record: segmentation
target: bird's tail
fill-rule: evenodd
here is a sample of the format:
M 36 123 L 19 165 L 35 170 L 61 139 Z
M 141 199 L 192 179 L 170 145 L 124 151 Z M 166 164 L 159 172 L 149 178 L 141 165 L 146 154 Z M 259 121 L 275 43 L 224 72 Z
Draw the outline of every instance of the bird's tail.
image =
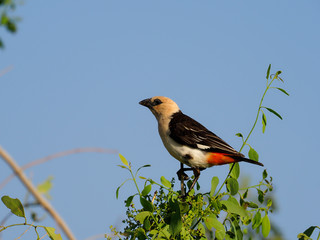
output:
M 261 162 L 257 162 L 257 161 L 242 157 L 238 156 L 240 157 L 235 156 L 237 157 L 232 157 L 238 162 L 242 162 L 240 161 L 247 162 L 252 164 L 261 165 L 259 166 L 264 166 Z
M 242 161 L 258 165 L 263 166 L 265 166 L 261 163 L 247 158 L 245 158 L 243 154 L 239 153 L 237 154 L 239 155 L 231 154 L 220 153 L 216 153 L 212 152 L 214 153 L 209 153 L 207 156 L 207 163 L 211 166 L 219 165 L 228 164 L 236 162 L 240 162 Z

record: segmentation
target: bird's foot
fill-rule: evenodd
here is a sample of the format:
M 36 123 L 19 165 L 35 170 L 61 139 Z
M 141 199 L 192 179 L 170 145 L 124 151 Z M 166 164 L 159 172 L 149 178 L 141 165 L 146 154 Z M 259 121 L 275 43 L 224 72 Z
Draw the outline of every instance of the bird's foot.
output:
M 183 168 L 181 168 L 177 173 L 178 178 L 180 181 L 187 180 L 189 179 L 188 175 L 185 173 Z

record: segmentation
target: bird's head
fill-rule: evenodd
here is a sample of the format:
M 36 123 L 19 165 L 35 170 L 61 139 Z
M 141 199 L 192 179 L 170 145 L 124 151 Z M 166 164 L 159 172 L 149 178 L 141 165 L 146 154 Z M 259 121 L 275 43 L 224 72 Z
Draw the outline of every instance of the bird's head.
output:
M 157 96 L 150 98 L 140 101 L 139 104 L 149 108 L 152 113 L 154 114 L 158 121 L 161 118 L 168 118 L 172 116 L 172 115 L 180 110 L 178 106 L 174 101 L 169 98 L 161 96 Z

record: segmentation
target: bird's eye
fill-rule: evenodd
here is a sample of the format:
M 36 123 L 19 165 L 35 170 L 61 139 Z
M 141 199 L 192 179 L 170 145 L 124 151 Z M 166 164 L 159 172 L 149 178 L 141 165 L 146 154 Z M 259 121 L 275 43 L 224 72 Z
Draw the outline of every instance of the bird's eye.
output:
M 163 102 L 161 100 L 157 98 L 157 99 L 154 100 L 152 104 L 154 106 L 161 104 Z

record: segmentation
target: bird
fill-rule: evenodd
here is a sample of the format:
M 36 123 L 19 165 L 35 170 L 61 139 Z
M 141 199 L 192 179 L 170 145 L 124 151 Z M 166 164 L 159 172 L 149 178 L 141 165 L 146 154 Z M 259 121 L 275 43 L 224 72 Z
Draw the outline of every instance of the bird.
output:
M 180 162 L 180 169 L 177 173 L 178 177 L 181 182 L 181 192 L 184 193 L 183 180 L 188 180 L 188 175 L 184 172 L 193 170 L 194 178 L 189 190 L 190 193 L 200 176 L 200 171 L 213 166 L 241 162 L 245 162 L 262 166 L 262 163 L 246 158 L 243 154 L 237 151 L 215 134 L 194 119 L 184 114 L 175 102 L 169 98 L 161 96 L 157 96 L 145 99 L 139 102 L 139 104 L 148 108 L 153 113 L 158 123 L 158 131 L 163 143 L 169 154 Z M 184 164 L 190 167 L 185 169 Z

